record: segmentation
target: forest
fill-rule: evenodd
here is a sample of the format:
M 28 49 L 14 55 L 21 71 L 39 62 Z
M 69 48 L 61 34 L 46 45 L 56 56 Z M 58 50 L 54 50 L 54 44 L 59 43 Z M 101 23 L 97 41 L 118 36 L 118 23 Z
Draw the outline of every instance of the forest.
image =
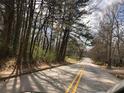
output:
M 0 0 L 0 93 L 124 93 L 124 29 L 124 0 Z M 112 86 L 117 85 L 114 87 Z
M 112 66 L 124 66 L 124 25 L 122 19 L 124 19 L 123 17 L 119 18 L 119 15 L 123 14 L 124 10 L 120 10 L 120 5 L 115 5 L 105 11 L 104 17 L 99 23 L 99 28 L 97 28 L 97 32 L 94 32 L 87 22 L 83 21 L 86 17 L 93 13 L 92 9 L 87 11 L 86 6 L 90 5 L 89 0 L 74 0 L 73 2 L 70 0 L 0 0 L 0 69 L 6 68 L 7 60 L 14 60 L 14 64 L 7 66 L 13 68 L 13 73 L 19 74 L 22 73 L 24 68 L 28 68 L 29 70 L 34 69 L 34 67 L 41 64 L 45 62 L 48 64 L 56 64 L 54 63 L 65 64 L 65 59 L 69 57 L 73 58 L 80 59 L 85 56 L 88 56 L 102 64 L 107 64 L 108 69 Z M 87 51 L 87 46 L 93 47 Z
M 65 58 L 68 57 L 82 58 L 85 46 L 87 43 L 87 41 L 92 41 L 92 35 L 90 34 L 89 27 L 87 26 L 82 22 L 80 22 L 80 19 L 88 14 L 84 7 L 88 5 L 88 0 L 74 0 L 74 2 L 68 0 L 19 0 L 0 0 L 0 61 L 1 59 L 0 67 L 1 69 L 7 67 L 6 64 L 10 64 L 5 61 L 6 60 L 13 59 L 14 63 L 8 66 L 13 68 L 13 73 L 16 72 L 16 74 L 23 73 L 23 69 L 25 68 L 29 68 L 30 70 L 36 66 L 41 64 L 44 62 L 49 63 L 47 64 L 56 63 L 62 64 L 65 62 Z
M 124 19 L 123 21 L 124 17 L 123 18 L 124 14 L 124 9 L 122 8 L 123 4 L 121 5 L 117 5 L 110 8 L 106 10 L 106 12 L 104 16 L 104 18 L 101 22 L 100 20 L 99 26 L 100 24 L 99 29 L 93 41 L 94 42 L 94 46 L 90 51 L 90 56 L 101 64 L 107 64 L 109 69 L 110 68 L 113 66 L 118 67 L 123 67 L 124 65 Z

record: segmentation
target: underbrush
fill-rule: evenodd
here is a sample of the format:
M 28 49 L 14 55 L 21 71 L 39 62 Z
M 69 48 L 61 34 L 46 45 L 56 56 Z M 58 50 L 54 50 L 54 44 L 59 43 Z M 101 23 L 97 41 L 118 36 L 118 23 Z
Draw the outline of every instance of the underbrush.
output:
M 100 65 L 105 65 L 105 63 L 100 61 L 95 61 L 95 64 Z
M 51 62 L 55 62 L 56 56 L 56 54 L 52 51 L 48 51 L 45 55 L 45 50 L 44 50 L 40 48 L 36 47 L 36 50 L 34 51 L 33 58 L 35 60 L 39 60 L 39 59 L 43 61 L 44 62 L 48 62 L 46 63 Z
M 13 69 L 16 62 L 16 59 L 14 58 L 8 58 L 4 59 L 1 59 L 0 62 L 0 71 Z

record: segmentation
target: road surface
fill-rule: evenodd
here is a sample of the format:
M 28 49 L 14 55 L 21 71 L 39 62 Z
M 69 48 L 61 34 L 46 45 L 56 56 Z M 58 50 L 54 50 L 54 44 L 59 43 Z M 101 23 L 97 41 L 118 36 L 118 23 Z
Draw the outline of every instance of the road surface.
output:
M 119 80 L 99 67 L 99 66 L 93 64 L 91 59 L 87 58 L 84 58 L 81 62 L 76 64 L 65 66 L 63 66 L 38 72 L 26 75 L 24 75 L 20 76 L 22 77 L 12 78 L 6 83 L 3 81 L 0 82 L 0 93 L 21 93 L 25 91 L 33 91 L 45 93 L 95 93 L 101 91 L 106 91 L 117 83 Z

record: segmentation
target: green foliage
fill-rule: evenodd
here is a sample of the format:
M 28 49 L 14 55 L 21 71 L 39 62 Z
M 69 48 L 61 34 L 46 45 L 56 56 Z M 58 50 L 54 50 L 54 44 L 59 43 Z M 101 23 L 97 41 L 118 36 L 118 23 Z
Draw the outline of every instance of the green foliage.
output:
M 53 52 L 51 51 L 47 53 L 44 59 L 48 62 L 55 62 L 56 56 L 57 55 Z
M 45 50 L 44 50 L 40 47 L 35 46 L 35 50 L 33 55 L 33 59 L 37 60 L 40 59 L 46 62 L 54 62 L 56 58 L 56 54 L 52 51 L 48 51 L 46 55 L 44 54 L 45 52 Z
M 44 50 L 42 48 L 35 46 L 34 52 L 33 55 L 33 59 L 36 59 L 34 60 L 39 59 L 43 58 L 44 54 Z

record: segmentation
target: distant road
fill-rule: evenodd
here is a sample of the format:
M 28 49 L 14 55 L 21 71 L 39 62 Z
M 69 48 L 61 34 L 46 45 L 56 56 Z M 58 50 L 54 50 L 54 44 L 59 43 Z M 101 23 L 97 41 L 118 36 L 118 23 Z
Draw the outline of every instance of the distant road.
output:
M 117 83 L 119 80 L 99 67 L 100 66 L 95 65 L 91 62 L 94 62 L 89 58 L 84 58 L 80 63 L 74 64 L 73 65 L 63 66 L 38 72 L 27 75 L 24 75 L 20 77 L 10 79 L 7 83 L 3 82 L 0 82 L 0 93 L 21 93 L 25 91 L 34 91 L 44 93 L 95 93 L 101 91 L 106 91 Z

